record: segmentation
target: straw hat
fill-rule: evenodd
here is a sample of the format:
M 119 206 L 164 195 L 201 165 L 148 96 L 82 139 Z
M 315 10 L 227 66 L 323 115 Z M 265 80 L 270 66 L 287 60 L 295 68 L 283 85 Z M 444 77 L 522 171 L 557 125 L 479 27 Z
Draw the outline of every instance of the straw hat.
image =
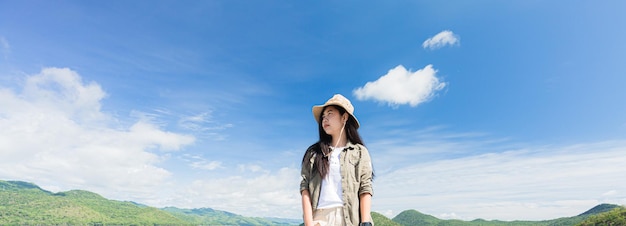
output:
M 356 123 L 356 128 L 357 128 L 361 127 L 357 119 L 354 115 L 354 108 L 350 101 L 346 98 L 340 94 L 335 94 L 333 97 L 328 100 L 325 104 L 321 105 L 313 106 L 312 110 L 314 118 L 318 123 L 319 125 L 320 121 L 320 116 L 324 107 L 331 105 L 336 105 L 341 107 L 344 108 L 355 121 Z

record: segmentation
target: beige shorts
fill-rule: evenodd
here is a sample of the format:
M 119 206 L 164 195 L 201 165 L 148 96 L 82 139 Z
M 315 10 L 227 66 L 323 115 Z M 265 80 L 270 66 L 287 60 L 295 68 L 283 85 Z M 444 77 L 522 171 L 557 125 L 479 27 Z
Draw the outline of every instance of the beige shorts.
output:
M 337 208 L 321 209 L 316 209 L 313 213 L 313 225 L 316 226 L 344 226 L 343 211 L 343 207 L 335 207 Z

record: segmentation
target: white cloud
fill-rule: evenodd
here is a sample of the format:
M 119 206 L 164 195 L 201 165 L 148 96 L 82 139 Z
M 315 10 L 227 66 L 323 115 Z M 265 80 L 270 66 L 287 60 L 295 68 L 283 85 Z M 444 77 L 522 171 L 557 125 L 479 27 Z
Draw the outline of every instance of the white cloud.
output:
M 107 96 L 98 84 L 93 83 L 87 84 L 83 84 L 81 77 L 75 72 L 65 68 L 45 68 L 38 74 L 27 78 L 21 95 L 22 101 L 28 102 L 28 104 L 32 104 L 34 108 L 43 108 L 42 110 L 54 111 L 60 113 L 72 120 L 77 120 L 81 123 L 92 123 L 105 120 L 105 116 L 100 110 L 100 101 Z
M 185 162 L 187 162 L 190 167 L 195 169 L 208 170 L 214 170 L 224 168 L 222 163 L 221 161 L 213 160 L 208 160 L 205 158 L 201 156 L 197 155 L 183 154 L 183 155 L 179 157 Z
M 433 69 L 432 65 L 428 65 L 422 69 L 414 72 L 408 71 L 401 65 L 399 65 L 375 81 L 366 83 L 365 85 L 354 90 L 353 93 L 359 100 L 373 100 L 389 104 L 390 106 L 394 106 L 408 104 L 413 107 L 428 101 L 434 96 L 437 91 L 441 90 L 446 86 L 446 82 L 441 82 L 436 75 L 437 70 Z
M 264 171 L 262 167 L 262 166 L 255 164 L 242 164 L 238 165 L 238 167 L 241 172 L 246 172 L 248 171 L 253 173 L 262 172 L 269 173 L 269 171 Z
M 174 195 L 174 199 L 178 206 L 189 208 L 210 207 L 216 209 L 223 210 L 247 216 L 261 216 L 299 218 L 301 215 L 300 195 L 298 191 L 299 173 L 299 169 L 291 168 L 281 168 L 275 172 L 259 169 L 260 174 L 256 174 L 247 177 L 243 176 L 233 176 L 227 177 L 195 180 L 192 184 L 183 188 Z M 167 205 L 167 203 L 153 203 L 156 205 Z
M 93 82 L 88 84 L 84 83 L 78 73 L 69 69 L 53 68 L 45 68 L 38 74 L 27 77 L 22 90 L 15 91 L 0 86 L 0 157 L 0 178 L 30 181 L 51 188 L 67 190 L 72 189 L 87 189 L 113 198 L 126 197 L 139 197 L 145 194 L 145 190 L 158 187 L 172 174 L 167 170 L 156 165 L 165 158 L 155 151 L 175 151 L 194 142 L 194 137 L 163 131 L 158 126 L 145 121 L 138 121 L 126 128 L 117 124 L 115 118 L 101 111 L 101 100 L 107 96 L 99 85 Z
M 153 123 L 163 114 L 172 114 L 162 110 L 153 115 L 134 112 L 140 116 L 137 122 L 125 127 L 118 124 L 120 120 L 100 110 L 102 101 L 107 95 L 97 83 L 85 83 L 79 74 L 69 69 L 45 68 L 38 74 L 26 77 L 22 88 L 17 91 L 0 86 L 0 153 L 0 179 L 29 181 L 54 192 L 76 189 L 84 189 L 98 193 L 109 199 L 130 200 L 157 207 L 174 206 L 185 208 L 209 207 L 249 216 L 269 216 L 299 218 L 300 208 L 298 188 L 299 170 L 294 168 L 284 168 L 277 170 L 268 170 L 257 164 L 240 164 L 234 167 L 225 166 L 223 162 L 216 160 L 208 160 L 201 156 L 182 153 L 175 158 L 187 162 L 186 166 L 201 171 L 191 171 L 196 175 L 210 175 L 199 180 L 187 175 L 174 175 L 180 168 L 164 168 L 164 160 L 171 158 L 171 151 L 178 151 L 194 142 L 194 137 L 161 130 L 164 121 Z M 208 123 L 211 115 L 201 113 L 190 117 L 171 121 L 194 127 L 195 123 Z
M 430 215 L 450 217 L 449 213 L 454 213 L 456 218 L 471 220 L 477 218 L 507 220 L 542 220 L 577 215 L 600 203 L 626 204 L 626 181 L 618 179 L 626 175 L 626 169 L 623 165 L 625 161 L 626 141 L 610 141 L 604 142 L 556 147 L 531 147 L 503 152 L 495 152 L 448 159 L 420 162 L 404 166 L 378 176 L 375 182 L 374 211 L 378 209 L 397 212 L 408 209 L 414 209 Z M 414 156 L 400 156 L 399 158 L 419 159 L 420 155 Z
M 180 119 L 178 123 L 182 127 L 191 130 L 198 131 L 205 130 L 202 124 L 209 123 L 210 121 L 210 116 L 211 118 L 210 112 L 206 112 L 199 114 L 190 116 L 186 116 Z
M 154 120 L 164 114 L 169 114 L 167 110 L 158 111 L 155 115 L 133 112 L 141 116 L 138 121 L 126 126 L 118 125 L 120 120 L 100 110 L 102 99 L 108 96 L 97 83 L 85 83 L 79 74 L 69 69 L 45 68 L 38 74 L 26 77 L 21 87 L 13 90 L 0 85 L 0 168 L 0 179 L 29 181 L 54 192 L 76 189 L 84 189 L 98 193 L 109 199 L 130 200 L 157 207 L 174 206 L 185 208 L 208 207 L 251 216 L 269 216 L 299 218 L 300 212 L 300 200 L 298 190 L 299 170 L 294 168 L 283 168 L 275 171 L 264 169 L 259 164 L 239 164 L 239 168 L 226 166 L 220 161 L 183 153 L 180 156 L 187 166 L 202 171 L 192 171 L 197 175 L 209 175 L 201 179 L 180 178 L 188 175 L 174 175 L 176 168 L 163 168 L 163 161 L 171 157 L 171 151 L 180 150 L 194 142 L 194 137 L 166 131 L 160 128 L 165 121 Z M 196 128 L 195 123 L 208 123 L 211 115 L 201 113 L 194 116 L 172 121 Z
M 285 167 L 278 170 L 264 169 L 262 163 L 228 163 L 196 156 L 187 156 L 188 164 L 182 166 L 202 170 L 192 171 L 193 175 L 174 175 L 176 168 L 164 168 L 163 161 L 194 142 L 194 137 L 166 131 L 149 120 L 140 119 L 125 127 L 117 124 L 118 120 L 100 110 L 101 101 L 107 96 L 97 83 L 85 83 L 77 73 L 68 69 L 50 68 L 25 79 L 23 89 L 16 91 L 0 86 L 0 178 L 30 181 L 53 191 L 85 189 L 99 193 L 108 198 L 135 201 L 158 207 L 173 206 L 184 208 L 208 207 L 250 216 L 300 217 L 300 197 L 298 193 L 299 171 L 297 166 Z M 523 219 L 548 219 L 578 214 L 601 202 L 626 204 L 626 182 L 614 179 L 626 174 L 625 161 L 626 141 L 621 141 L 554 147 L 536 147 L 514 148 L 493 148 L 494 144 L 502 141 L 487 140 L 475 133 L 434 136 L 436 128 L 409 135 L 402 131 L 390 141 L 378 140 L 369 143 L 375 166 L 382 167 L 377 170 L 373 210 L 390 215 L 411 208 L 434 216 L 466 219 L 495 218 L 503 220 Z M 200 113 L 181 122 L 208 122 L 211 116 Z M 469 155 L 477 150 L 491 153 Z M 404 145 L 398 148 L 398 140 Z
M 219 161 L 207 161 L 203 160 L 203 161 L 192 162 L 191 165 L 194 168 L 202 169 L 207 170 L 213 170 L 221 167 L 222 165 L 223 164 Z
M 423 42 L 422 46 L 424 47 L 422 48 L 434 49 L 438 49 L 443 47 L 447 45 L 460 45 L 460 40 L 459 36 L 454 34 L 453 32 L 448 30 L 445 30 L 441 32 Z
M 233 127 L 233 124 L 227 123 L 221 123 L 213 120 L 212 118 L 211 111 L 193 115 L 185 115 L 179 116 L 180 120 L 178 121 L 178 125 L 182 128 L 194 132 L 197 136 L 201 136 L 204 138 L 210 138 L 214 140 L 222 140 L 226 139 L 226 135 L 220 132 L 227 129 Z
M 456 213 L 443 213 L 439 215 L 438 214 L 438 218 L 443 219 L 458 219 L 458 217 Z

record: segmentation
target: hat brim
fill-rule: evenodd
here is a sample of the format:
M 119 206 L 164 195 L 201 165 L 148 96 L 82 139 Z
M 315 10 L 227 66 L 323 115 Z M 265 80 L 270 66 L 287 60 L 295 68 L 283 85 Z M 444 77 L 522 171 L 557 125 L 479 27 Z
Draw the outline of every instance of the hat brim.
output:
M 313 106 L 312 111 L 314 117 L 318 124 L 320 124 L 320 117 L 324 108 L 327 106 L 338 106 L 344 108 L 345 111 L 345 108 L 338 104 L 325 104 L 323 105 L 319 105 Z M 356 128 L 358 129 L 360 126 L 360 124 L 358 120 L 354 115 L 347 111 L 346 111 L 354 120 L 356 123 Z

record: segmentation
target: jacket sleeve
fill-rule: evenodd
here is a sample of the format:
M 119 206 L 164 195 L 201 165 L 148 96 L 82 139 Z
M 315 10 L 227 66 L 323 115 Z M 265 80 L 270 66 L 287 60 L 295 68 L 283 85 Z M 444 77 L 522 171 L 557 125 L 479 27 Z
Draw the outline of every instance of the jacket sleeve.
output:
M 366 147 L 360 145 L 361 151 L 361 157 L 359 162 L 358 169 L 360 180 L 359 195 L 366 193 L 370 193 L 373 197 L 373 168 L 371 158 L 368 151 Z
M 312 174 L 312 165 L 311 160 L 313 153 L 310 148 L 309 148 L 306 152 L 303 158 L 303 160 L 301 166 L 301 176 L 300 189 L 300 193 L 302 193 L 302 191 L 307 190 L 309 189 L 309 185 Z

